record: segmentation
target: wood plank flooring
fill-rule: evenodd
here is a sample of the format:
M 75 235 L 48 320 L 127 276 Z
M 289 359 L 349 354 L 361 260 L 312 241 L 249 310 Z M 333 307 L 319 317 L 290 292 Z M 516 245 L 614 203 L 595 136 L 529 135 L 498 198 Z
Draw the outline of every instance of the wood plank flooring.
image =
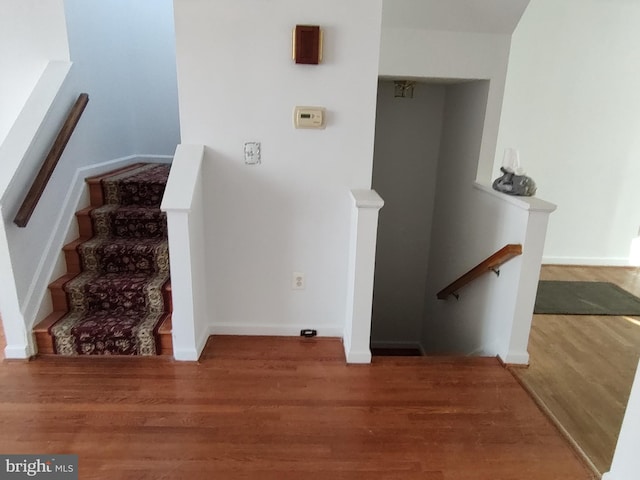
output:
M 346 365 L 340 340 L 263 337 L 211 337 L 200 363 L 180 363 L 161 358 L 76 358 L 50 357 L 22 363 L 4 362 L 0 365 L 0 453 L 78 453 L 81 479 L 269 479 L 528 480 L 585 480 L 593 476 L 513 377 L 496 359 L 405 357 L 376 357 L 371 365 Z
M 530 361 L 529 369 L 515 368 L 514 372 L 529 389 L 536 395 L 589 458 L 601 474 L 609 470 L 640 353 L 640 317 L 534 315 L 529 345 Z M 640 297 L 640 268 L 599 267 L 543 266 L 540 278 L 545 280 L 609 281 L 616 284 Z

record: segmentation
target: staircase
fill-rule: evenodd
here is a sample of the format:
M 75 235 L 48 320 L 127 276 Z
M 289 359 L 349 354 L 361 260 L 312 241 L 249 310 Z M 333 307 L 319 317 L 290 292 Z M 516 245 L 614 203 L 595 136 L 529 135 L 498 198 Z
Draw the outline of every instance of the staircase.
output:
M 39 354 L 80 355 L 172 355 L 171 324 L 171 296 L 166 217 L 159 209 L 170 168 L 168 164 L 134 164 L 100 176 L 86 179 L 89 189 L 91 206 L 76 213 L 79 229 L 79 238 L 63 247 L 68 273 L 49 285 L 54 311 L 34 328 L 34 333 Z

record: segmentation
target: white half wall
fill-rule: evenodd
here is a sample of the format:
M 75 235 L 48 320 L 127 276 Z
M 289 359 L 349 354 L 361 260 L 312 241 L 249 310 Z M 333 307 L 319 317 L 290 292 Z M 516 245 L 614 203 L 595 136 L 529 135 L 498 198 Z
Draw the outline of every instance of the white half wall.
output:
M 550 221 L 543 261 L 550 263 L 616 265 L 627 264 L 631 239 L 637 236 L 640 223 L 640 190 L 637 185 L 640 174 L 640 50 L 640 1 L 568 0 L 532 0 L 513 36 L 508 75 L 493 176 L 497 176 L 504 149 L 508 147 L 518 148 L 524 168 L 537 182 L 538 195 L 557 204 L 559 208 Z
M 2 0 L 0 7 L 0 73 L 0 135 L 0 146 L 4 140 L 49 61 L 69 61 L 69 54 L 65 21 L 63 0 Z
M 178 146 L 163 198 L 161 209 L 167 213 L 169 240 L 173 306 L 172 327 L 173 355 L 176 360 L 189 361 L 197 361 L 209 337 L 208 304 L 204 259 L 206 255 L 206 245 L 204 235 L 204 211 L 202 177 L 202 165 L 205 149 L 203 145 L 182 145 Z
M 345 318 L 351 206 L 349 191 L 354 188 L 370 189 L 371 180 L 381 12 L 381 0 L 328 0 L 321 2 L 306 0 L 273 0 L 265 3 L 252 0 L 176 0 L 174 4 L 176 23 L 178 74 L 182 142 L 207 145 L 203 167 L 206 256 L 203 260 L 206 270 L 211 325 L 215 330 L 229 332 L 295 332 L 301 326 L 318 330 L 318 335 L 343 331 Z M 319 24 L 324 30 L 324 61 L 319 65 L 296 65 L 291 58 L 291 35 L 295 24 Z M 294 130 L 292 119 L 295 105 L 319 105 L 327 108 L 327 125 L 325 130 Z M 262 165 L 246 166 L 243 160 L 243 142 L 261 141 Z M 304 290 L 292 290 L 292 272 L 304 272 L 306 284 Z
M 495 192 L 490 187 L 474 184 L 475 166 L 472 160 L 478 157 L 483 136 L 483 120 L 487 102 L 488 82 L 480 81 L 447 86 L 445 110 L 438 171 L 436 197 L 425 299 L 425 313 L 422 337 L 426 353 L 438 353 L 493 356 L 498 355 L 506 362 L 524 364 L 528 363 L 527 344 L 548 214 L 555 207 L 539 199 L 519 199 Z M 459 291 L 460 299 L 437 300 L 436 293 L 507 244 L 522 244 L 523 255 L 511 260 L 500 268 L 500 277 L 489 272 Z

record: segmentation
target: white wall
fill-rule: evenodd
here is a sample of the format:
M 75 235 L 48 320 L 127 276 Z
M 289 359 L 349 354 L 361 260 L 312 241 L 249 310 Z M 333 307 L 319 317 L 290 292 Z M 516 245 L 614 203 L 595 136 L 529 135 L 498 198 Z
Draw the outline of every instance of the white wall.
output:
M 43 71 L 49 60 L 68 61 L 69 55 L 63 5 L 63 0 L 0 0 L 0 78 L 0 145 L 2 143 Z
M 423 334 L 423 343 L 427 352 L 489 354 L 491 348 L 495 349 L 497 337 L 494 332 L 483 333 L 494 320 L 485 318 L 492 286 L 486 279 L 460 292 L 463 298 L 462 302 L 436 300 L 436 293 L 485 258 L 510 241 L 502 235 L 505 220 L 513 222 L 516 218 L 491 218 L 490 214 L 495 208 L 494 199 L 480 195 L 471 187 L 475 179 L 475 161 L 479 156 L 482 139 L 482 132 L 489 87 L 487 81 L 448 86 L 446 92 L 444 118 L 436 187 L 436 200 L 432 228 L 431 248 L 425 297 L 425 314 Z M 505 302 L 514 303 L 513 294 L 505 297 Z M 510 275 L 515 275 L 512 264 L 506 266 Z M 504 276 L 500 280 L 503 287 L 510 285 Z M 523 225 L 518 222 L 516 230 Z M 496 248 L 499 242 L 503 244 Z
M 529 0 L 494 0 L 483 2 L 480 8 L 476 2 L 468 0 L 451 0 L 446 2 L 434 0 L 385 0 L 384 5 L 380 60 L 380 75 L 395 77 L 414 77 L 426 79 L 479 79 L 490 80 L 485 125 L 477 169 L 477 179 L 487 182 L 491 177 L 508 61 L 511 34 Z M 419 16 L 409 12 L 420 12 Z
M 495 178 L 505 147 L 519 147 L 524 167 L 538 184 L 538 195 L 558 204 L 558 210 L 551 218 L 544 259 L 552 263 L 626 264 L 631 239 L 636 236 L 640 222 L 640 190 L 638 186 L 640 175 L 640 51 L 640 2 L 588 0 L 532 0 L 514 34 L 494 172 Z
M 445 90 L 445 86 L 420 83 L 415 86 L 414 98 L 394 98 L 394 81 L 379 81 L 377 107 L 372 188 L 381 195 L 386 203 L 380 212 L 376 250 L 375 279 L 371 337 L 372 343 L 389 345 L 420 344 L 432 218 L 435 199 L 435 189 Z
M 318 329 L 319 335 L 343 335 L 350 219 L 350 188 L 370 188 L 372 167 L 376 91 L 378 67 L 381 1 L 245 0 L 175 0 L 181 131 L 183 143 L 207 144 L 203 174 L 206 211 L 207 270 L 211 320 L 216 332 L 230 333 L 298 334 L 301 327 Z M 319 24 L 325 29 L 324 62 L 319 66 L 295 65 L 291 58 L 291 33 L 295 24 Z M 319 105 L 328 108 L 326 130 L 295 130 L 292 125 L 292 112 L 295 105 Z M 262 165 L 249 167 L 243 164 L 242 152 L 244 141 L 262 142 Z M 306 289 L 291 290 L 291 276 L 294 271 L 305 273 Z

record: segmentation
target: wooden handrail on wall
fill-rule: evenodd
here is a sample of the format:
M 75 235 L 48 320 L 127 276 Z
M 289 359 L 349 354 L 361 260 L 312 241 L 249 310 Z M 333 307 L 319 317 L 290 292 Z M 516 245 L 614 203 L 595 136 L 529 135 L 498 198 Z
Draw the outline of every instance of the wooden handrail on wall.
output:
M 61 157 L 68 142 L 89 100 L 88 94 L 81 93 L 69 113 L 41 167 L 16 216 L 13 222 L 19 227 L 25 227 L 29 220 L 58 162 Z
M 477 278 L 490 271 L 494 271 L 498 274 L 497 268 L 512 258 L 522 254 L 522 245 L 518 244 L 509 244 L 504 247 L 486 259 L 437 293 L 437 299 L 445 299 L 450 295 L 457 296 L 456 292 L 463 287 Z

